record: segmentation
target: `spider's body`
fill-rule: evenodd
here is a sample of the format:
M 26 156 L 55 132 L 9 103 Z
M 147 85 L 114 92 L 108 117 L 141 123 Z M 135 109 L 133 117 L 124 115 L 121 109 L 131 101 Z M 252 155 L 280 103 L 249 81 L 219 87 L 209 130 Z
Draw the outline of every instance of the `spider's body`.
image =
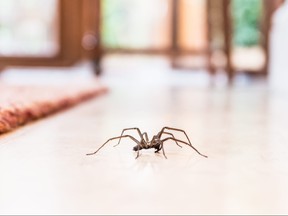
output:
M 137 145 L 133 147 L 134 152 L 135 151 L 139 151 L 143 149 L 150 149 L 154 148 L 157 150 L 154 152 L 157 152 L 161 150 L 161 141 L 158 137 L 154 136 L 153 137 L 151 141 L 142 139 L 140 143 L 140 144 Z
M 116 146 L 119 145 L 122 138 L 126 138 L 127 137 L 131 139 L 136 143 L 138 144 L 132 148 L 135 151 L 137 151 L 137 155 L 136 160 L 139 156 L 139 151 L 143 149 L 155 149 L 155 153 L 157 153 L 162 149 L 163 154 L 167 159 L 163 146 L 164 142 L 168 140 L 173 140 L 179 147 L 183 147 L 182 146 L 178 144 L 181 143 L 189 146 L 195 150 L 198 154 L 204 157 L 208 157 L 199 152 L 196 148 L 193 147 L 185 131 L 180 129 L 168 127 L 163 127 L 161 131 L 150 140 L 149 140 L 148 136 L 146 132 L 142 133 L 141 132 L 139 128 L 127 128 L 122 130 L 121 136 L 111 138 L 108 140 L 94 152 L 92 153 L 87 154 L 87 155 L 91 155 L 95 154 L 105 145 L 110 141 L 115 139 L 119 139 L 118 144 L 114 145 Z M 173 134 L 166 131 L 167 130 L 178 131 L 184 133 L 186 137 L 188 142 L 180 140 L 181 139 L 176 139 Z M 135 130 L 139 133 L 140 140 L 138 140 L 132 136 L 130 135 L 123 135 L 123 133 L 128 130 Z M 163 133 L 169 136 L 163 139 L 162 138 Z

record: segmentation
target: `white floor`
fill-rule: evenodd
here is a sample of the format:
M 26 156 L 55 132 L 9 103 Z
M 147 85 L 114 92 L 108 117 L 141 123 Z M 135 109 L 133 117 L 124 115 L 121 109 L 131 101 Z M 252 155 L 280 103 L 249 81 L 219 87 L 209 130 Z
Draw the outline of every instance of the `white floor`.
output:
M 288 161 L 288 118 L 287 114 L 288 104 L 286 95 L 275 92 L 263 81 L 252 81 L 243 76 L 239 78 L 234 87 L 225 87 L 225 78 L 221 75 L 217 76 L 215 83 L 205 72 L 171 71 L 166 60 L 162 58 L 134 57 L 112 57 L 104 61 L 105 72 L 100 81 L 110 87 L 109 93 L 69 110 L 36 122 L 0 137 L 0 214 L 190 214 L 288 214 L 288 173 L 286 165 Z M 94 151 L 110 137 L 120 135 L 122 129 L 128 127 L 138 127 L 143 131 L 147 131 L 150 137 L 164 126 L 169 126 L 184 129 L 197 149 L 208 156 L 207 160 L 188 147 L 179 148 L 172 142 L 167 142 L 165 146 L 167 158 L 148 150 L 142 150 L 139 158 L 135 160 L 135 154 L 132 150 L 134 143 L 129 140 L 123 140 L 121 144 L 114 148 L 115 141 L 108 144 L 97 154 L 89 157 L 84 154 Z M 181 133 L 174 134 L 181 139 L 185 139 Z M 137 133 L 130 133 L 136 137 Z

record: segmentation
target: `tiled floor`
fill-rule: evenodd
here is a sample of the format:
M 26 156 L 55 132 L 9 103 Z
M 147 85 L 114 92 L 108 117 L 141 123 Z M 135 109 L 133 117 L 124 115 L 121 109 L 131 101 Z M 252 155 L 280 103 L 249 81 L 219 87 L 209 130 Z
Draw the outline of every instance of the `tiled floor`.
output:
M 287 132 L 288 124 L 288 100 L 285 95 L 274 91 L 263 81 L 252 81 L 243 76 L 238 78 L 235 87 L 225 87 L 225 77 L 218 75 L 214 81 L 204 72 L 171 71 L 165 59 L 140 57 L 135 56 L 127 58 L 111 57 L 104 62 L 106 72 L 100 81 L 110 87 L 109 93 L 74 108 L 21 128 L 0 138 L 0 214 L 7 214 L 231 214 L 288 214 L 288 173 L 286 165 L 288 161 L 288 136 Z M 123 140 L 121 144 L 113 149 L 114 141 L 108 144 L 97 154 L 89 157 L 84 155 L 95 150 L 110 137 L 118 136 L 123 128 L 137 126 L 151 136 L 165 126 L 170 126 L 184 129 L 197 149 L 208 156 L 207 160 L 188 147 L 179 148 L 172 142 L 167 142 L 165 146 L 167 158 L 148 150 L 142 150 L 139 158 L 135 160 L 135 154 L 132 150 L 134 143 L 129 140 Z M 181 133 L 174 133 L 177 137 L 184 139 Z

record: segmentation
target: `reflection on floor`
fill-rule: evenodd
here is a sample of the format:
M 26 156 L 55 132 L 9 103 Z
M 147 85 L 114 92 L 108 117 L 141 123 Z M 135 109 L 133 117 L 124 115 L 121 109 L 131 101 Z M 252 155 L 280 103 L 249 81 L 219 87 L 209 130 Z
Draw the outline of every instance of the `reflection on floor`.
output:
M 105 59 L 104 66 L 105 72 L 100 81 L 109 86 L 110 90 L 107 95 L 85 103 L 68 111 L 26 126 L 0 138 L 0 214 L 168 214 L 287 214 L 288 184 L 288 174 L 286 166 L 288 162 L 288 136 L 286 132 L 288 125 L 287 113 L 288 103 L 285 95 L 274 91 L 262 80 L 253 80 L 240 76 L 235 86 L 226 87 L 223 75 L 217 76 L 214 81 L 204 72 L 172 71 L 164 58 L 132 57 L 112 57 Z M 85 154 L 94 150 L 111 137 L 120 135 L 122 129 L 135 126 L 151 135 L 156 133 L 164 126 L 171 126 L 184 129 L 197 149 L 207 155 L 208 159 L 202 157 L 187 147 L 180 148 L 172 142 L 166 142 L 165 149 L 168 159 L 151 151 L 142 150 L 139 158 L 135 160 L 135 153 L 131 151 L 134 143 L 127 139 L 113 149 L 113 141 L 94 156 L 88 157 Z M 174 133 L 178 138 L 185 139 L 181 133 Z M 137 137 L 136 133 L 130 132 L 133 136 Z

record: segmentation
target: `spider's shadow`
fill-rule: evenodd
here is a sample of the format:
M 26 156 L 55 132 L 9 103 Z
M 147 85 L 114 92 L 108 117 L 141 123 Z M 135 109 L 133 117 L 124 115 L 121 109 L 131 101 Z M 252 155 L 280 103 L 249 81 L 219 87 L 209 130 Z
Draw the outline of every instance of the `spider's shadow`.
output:
M 143 170 L 147 168 L 157 171 L 159 170 L 163 163 L 167 162 L 167 161 L 163 155 L 159 153 L 145 152 L 140 152 L 140 156 L 136 159 L 135 158 L 133 165 L 131 166 L 135 169 L 139 171 Z M 136 158 L 137 154 L 135 151 L 133 155 L 134 155 Z
M 169 149 L 166 154 L 167 158 L 166 160 L 165 156 L 160 152 L 159 153 L 155 153 L 152 151 L 144 151 L 140 152 L 140 156 L 135 160 L 134 167 L 136 167 L 141 170 L 142 169 L 144 169 L 149 166 L 158 171 L 160 170 L 170 168 L 168 169 L 190 168 L 194 166 L 198 163 L 202 161 L 202 159 L 198 154 L 194 152 L 189 148 L 184 146 L 181 152 L 176 147 L 174 148 Z M 136 157 L 137 153 L 135 151 L 134 156 Z M 186 151 L 183 150 L 188 150 Z

